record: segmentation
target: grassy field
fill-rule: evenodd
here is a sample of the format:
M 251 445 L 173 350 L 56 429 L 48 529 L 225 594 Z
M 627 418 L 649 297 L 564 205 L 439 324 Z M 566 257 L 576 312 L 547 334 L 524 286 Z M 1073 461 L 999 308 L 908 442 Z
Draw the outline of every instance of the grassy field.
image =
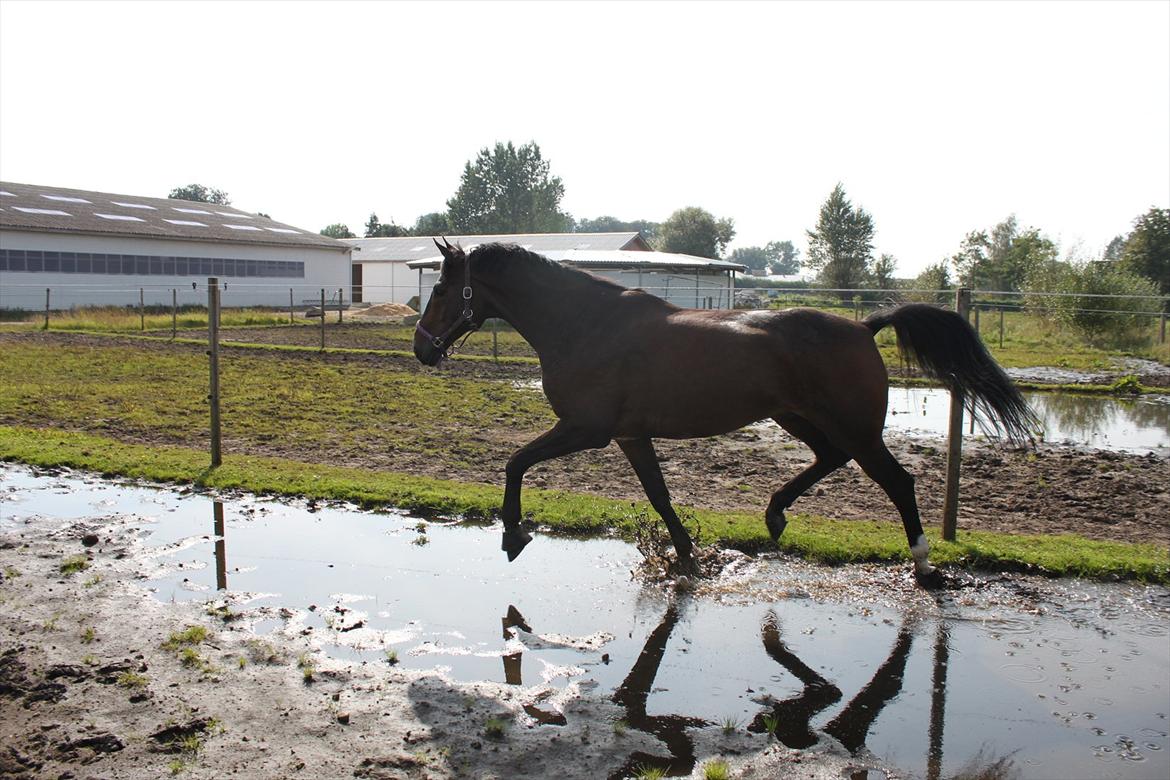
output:
M 107 475 L 268 494 L 352 501 L 367 508 L 400 507 L 428 516 L 493 518 L 503 494 L 497 486 L 441 480 L 266 457 L 228 456 L 220 468 L 209 470 L 206 453 L 187 448 L 134 445 L 91 434 L 0 425 L 0 460 L 17 461 L 34 465 L 83 469 Z M 1035 571 L 1054 575 L 1170 582 L 1170 554 L 1157 546 L 1095 541 L 1067 535 L 1028 536 L 966 531 L 957 543 L 932 539 L 932 561 L 979 568 Z M 909 560 L 901 526 L 860 521 L 836 521 L 817 516 L 795 515 L 780 543 L 780 549 L 823 563 Z M 648 506 L 565 492 L 530 489 L 525 493 L 526 513 L 551 531 L 571 534 L 612 533 L 630 539 L 640 516 L 653 511 Z M 683 514 L 701 544 L 717 544 L 748 550 L 775 549 L 757 514 L 684 509 Z
M 280 350 L 227 350 L 222 359 L 222 402 L 225 450 L 254 454 L 232 456 L 215 472 L 207 471 L 207 358 L 199 346 L 91 342 L 79 343 L 12 338 L 0 351 L 0 458 L 48 466 L 67 466 L 158 481 L 196 482 L 207 486 L 351 500 L 369 506 L 393 505 L 428 513 L 493 517 L 502 499 L 499 487 L 406 474 L 388 463 L 428 463 L 431 474 L 456 475 L 482 459 L 504 431 L 523 441 L 552 424 L 553 416 L 540 394 L 516 389 L 508 382 L 401 370 L 378 360 L 328 361 Z M 1054 573 L 1167 580 L 1170 556 L 1153 546 L 1102 543 L 1073 537 L 1026 537 L 964 532 L 960 543 L 940 545 L 938 560 L 999 568 L 1034 568 Z M 808 518 L 793 524 L 783 548 L 822 561 L 904 560 L 907 548 L 900 524 Z M 566 532 L 631 531 L 634 510 L 629 503 L 566 492 L 526 490 L 525 509 L 541 523 Z M 707 540 L 751 550 L 770 546 L 758 514 L 693 510 Z

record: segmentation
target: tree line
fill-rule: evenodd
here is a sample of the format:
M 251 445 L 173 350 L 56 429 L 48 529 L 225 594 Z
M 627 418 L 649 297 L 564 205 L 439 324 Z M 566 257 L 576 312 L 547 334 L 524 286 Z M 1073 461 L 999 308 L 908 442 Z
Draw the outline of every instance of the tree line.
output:
M 1170 209 L 1152 207 L 1134 220 L 1131 232 L 1115 237 L 1100 257 L 1083 257 L 1071 252 L 1060 260 L 1057 245 L 1037 228 L 1021 226 L 1013 214 L 991 227 L 967 232 L 954 254 L 930 265 L 914 279 L 896 279 L 897 259 L 893 254 L 875 251 L 873 216 L 852 202 L 839 182 L 819 208 L 816 225 L 806 232 L 808 250 L 803 259 L 791 240 L 771 241 L 764 245 L 727 250 L 735 235 L 734 219 L 717 217 L 703 208 L 688 205 L 673 212 L 665 221 L 623 220 L 609 215 L 577 219 L 560 207 L 566 189 L 534 141 L 518 146 L 509 141 L 481 149 L 474 160 L 466 161 L 457 190 L 446 202 L 446 210 L 422 214 L 409 226 L 383 221 L 372 211 L 364 227 L 364 237 L 552 233 L 639 232 L 655 250 L 731 261 L 758 271 L 767 269 L 776 274 L 794 274 L 802 267 L 815 273 L 818 287 L 840 290 L 947 289 L 962 285 L 978 290 L 1002 292 L 1040 291 L 1142 295 L 1170 293 Z M 228 205 L 230 200 L 225 192 L 195 184 L 173 190 L 169 196 Z M 320 234 L 337 238 L 357 237 L 344 222 L 323 227 Z

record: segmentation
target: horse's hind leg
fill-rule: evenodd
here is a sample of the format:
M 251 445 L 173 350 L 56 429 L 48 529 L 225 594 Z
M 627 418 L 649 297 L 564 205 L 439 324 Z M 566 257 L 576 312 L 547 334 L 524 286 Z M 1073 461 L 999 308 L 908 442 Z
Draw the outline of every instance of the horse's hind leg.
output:
M 876 482 L 888 495 L 899 511 L 914 561 L 916 577 L 925 585 L 937 585 L 938 575 L 936 570 L 928 561 L 929 546 L 924 534 L 916 501 L 913 478 L 889 451 L 879 438 L 876 443 L 854 453 L 854 458 L 868 476 Z
M 775 417 L 775 421 L 790 434 L 803 441 L 814 451 L 815 461 L 773 494 L 765 515 L 766 524 L 773 541 L 778 540 L 787 525 L 784 512 L 801 495 L 821 479 L 849 461 L 849 455 L 831 443 L 823 432 L 805 419 L 796 415 L 787 414 Z
M 689 561 L 693 545 L 688 533 L 675 512 L 671 503 L 668 489 L 663 478 L 657 456 L 649 437 L 638 439 L 618 439 L 617 443 L 630 462 L 642 485 L 652 506 L 665 522 L 681 564 Z

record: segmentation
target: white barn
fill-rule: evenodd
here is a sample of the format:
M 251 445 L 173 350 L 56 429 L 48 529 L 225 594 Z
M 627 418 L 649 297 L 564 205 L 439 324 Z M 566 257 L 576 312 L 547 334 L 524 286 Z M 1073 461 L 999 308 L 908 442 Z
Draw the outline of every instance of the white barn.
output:
M 730 308 L 733 304 L 734 274 L 745 270 L 743 265 L 687 255 L 655 252 L 637 231 L 618 233 L 585 233 L 446 236 L 447 240 L 469 250 L 480 244 L 494 242 L 515 244 L 556 261 L 584 269 L 632 288 L 639 288 L 684 307 L 695 308 Z M 420 307 L 425 307 L 442 260 L 431 237 L 345 239 L 358 250 L 354 257 L 354 299 L 371 303 L 393 302 L 405 303 L 417 297 Z
M 147 305 L 170 305 L 174 290 L 180 304 L 206 303 L 205 281 L 212 275 L 226 286 L 221 298 L 225 307 L 262 305 L 287 307 L 291 296 L 297 304 L 318 299 L 323 288 L 330 299 L 349 296 L 352 248 L 348 244 L 228 206 L 23 184 L 0 182 L 0 309 L 44 309 L 47 289 L 53 310 L 78 306 L 138 304 L 141 293 Z

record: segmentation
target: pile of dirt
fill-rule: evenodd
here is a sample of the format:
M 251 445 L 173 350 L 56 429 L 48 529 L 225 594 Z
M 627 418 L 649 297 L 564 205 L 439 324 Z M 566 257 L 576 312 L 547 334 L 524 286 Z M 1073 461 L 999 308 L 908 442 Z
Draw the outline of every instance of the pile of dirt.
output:
M 351 316 L 360 317 L 404 317 L 418 314 L 415 310 L 405 304 L 393 303 L 383 303 L 360 309 L 354 309 Z

